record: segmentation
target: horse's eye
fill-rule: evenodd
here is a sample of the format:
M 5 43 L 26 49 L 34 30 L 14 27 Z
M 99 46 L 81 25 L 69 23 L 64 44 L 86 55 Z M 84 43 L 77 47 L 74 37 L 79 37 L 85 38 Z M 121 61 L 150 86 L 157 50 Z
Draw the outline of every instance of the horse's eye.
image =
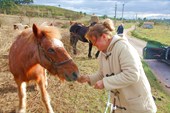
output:
M 55 50 L 51 48 L 50 47 L 47 51 L 50 53 L 55 53 Z

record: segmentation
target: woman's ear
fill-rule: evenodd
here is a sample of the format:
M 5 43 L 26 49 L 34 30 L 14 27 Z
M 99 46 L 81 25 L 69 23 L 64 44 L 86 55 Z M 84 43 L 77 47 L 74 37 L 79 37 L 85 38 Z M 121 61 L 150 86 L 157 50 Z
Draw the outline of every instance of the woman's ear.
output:
M 90 40 L 93 44 L 95 43 L 97 39 L 95 38 L 97 37 L 92 36 Z
M 102 36 L 104 39 L 108 37 L 107 36 L 106 34 L 102 34 Z

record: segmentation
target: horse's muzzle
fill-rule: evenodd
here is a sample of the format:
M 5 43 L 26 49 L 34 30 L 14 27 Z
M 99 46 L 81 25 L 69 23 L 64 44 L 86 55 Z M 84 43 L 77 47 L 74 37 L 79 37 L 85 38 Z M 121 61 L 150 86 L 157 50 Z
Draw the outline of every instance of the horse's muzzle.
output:
M 68 81 L 76 81 L 78 79 L 79 73 L 80 72 L 73 72 L 69 77 L 66 73 L 64 76 L 65 76 L 65 80 Z

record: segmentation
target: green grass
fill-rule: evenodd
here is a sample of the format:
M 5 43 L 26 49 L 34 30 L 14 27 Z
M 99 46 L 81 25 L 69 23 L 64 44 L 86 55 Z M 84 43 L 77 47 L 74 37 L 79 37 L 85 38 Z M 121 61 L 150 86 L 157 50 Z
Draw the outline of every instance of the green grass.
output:
M 133 25 L 134 25 L 134 22 L 126 22 L 122 23 L 124 24 L 124 29 L 128 29 L 129 28 Z M 115 27 L 116 31 L 118 27 L 122 22 L 121 21 L 117 21 Z
M 143 61 L 142 63 L 143 63 L 144 70 L 151 85 L 152 89 L 152 93 L 153 95 L 156 99 L 156 103 L 158 110 L 158 112 L 156 113 L 170 113 L 170 96 L 163 90 L 158 81 L 150 69 L 146 62 Z
M 107 97 L 107 92 L 104 90 L 97 90 L 87 84 L 82 84 L 81 93 L 79 91 L 79 100 L 80 106 L 78 112 L 81 113 L 86 113 L 84 112 L 91 113 L 103 113 L 105 109 Z M 87 58 L 86 53 L 80 53 L 79 57 L 74 58 L 75 60 L 75 61 L 79 67 L 79 70 L 82 75 L 91 74 L 97 71 L 98 67 L 98 64 L 96 59 L 95 58 L 91 59 Z M 83 100 L 82 98 L 83 96 Z
M 140 27 L 137 27 L 137 29 L 133 31 L 132 30 L 132 34 L 133 36 L 141 39 L 147 41 L 151 40 L 160 42 L 165 45 L 170 45 L 170 28 L 168 26 L 164 25 L 155 25 L 153 29 L 144 29 Z
M 124 23 L 124 28 L 127 29 L 131 27 L 131 26 L 135 24 L 133 22 L 131 23 L 127 22 L 129 23 Z
M 80 19 L 85 16 L 87 16 L 86 13 L 73 11 L 71 10 L 64 9 L 60 7 L 51 6 L 35 5 L 14 5 L 16 6 L 12 7 L 9 9 L 3 12 L 3 13 L 5 12 L 6 14 L 17 15 L 21 16 L 36 17 L 46 17 L 60 19 L 68 19 L 73 20 Z M 0 10 L 2 10 L 1 7 Z

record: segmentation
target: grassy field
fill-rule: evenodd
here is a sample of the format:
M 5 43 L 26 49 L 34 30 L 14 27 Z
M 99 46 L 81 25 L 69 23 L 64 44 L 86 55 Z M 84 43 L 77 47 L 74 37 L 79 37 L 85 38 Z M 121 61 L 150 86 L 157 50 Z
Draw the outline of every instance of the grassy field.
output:
M 152 40 L 160 42 L 163 44 L 168 45 L 170 45 L 170 30 L 169 26 L 163 25 L 154 25 L 154 28 L 152 29 L 144 29 L 141 27 L 137 27 L 137 28 L 136 30 L 132 32 L 132 35 L 143 40 L 147 41 Z
M 57 19 L 58 18 L 66 19 L 70 19 L 74 20 L 79 19 L 87 14 L 82 12 L 77 12 L 61 8 L 61 7 L 50 6 L 36 5 L 15 5 L 17 4 L 13 5 L 14 6 L 6 9 L 2 9 L 0 8 L 1 9 L 0 12 L 1 13 L 13 15 L 25 16 L 32 17 L 50 17 L 48 18 L 52 17 Z

